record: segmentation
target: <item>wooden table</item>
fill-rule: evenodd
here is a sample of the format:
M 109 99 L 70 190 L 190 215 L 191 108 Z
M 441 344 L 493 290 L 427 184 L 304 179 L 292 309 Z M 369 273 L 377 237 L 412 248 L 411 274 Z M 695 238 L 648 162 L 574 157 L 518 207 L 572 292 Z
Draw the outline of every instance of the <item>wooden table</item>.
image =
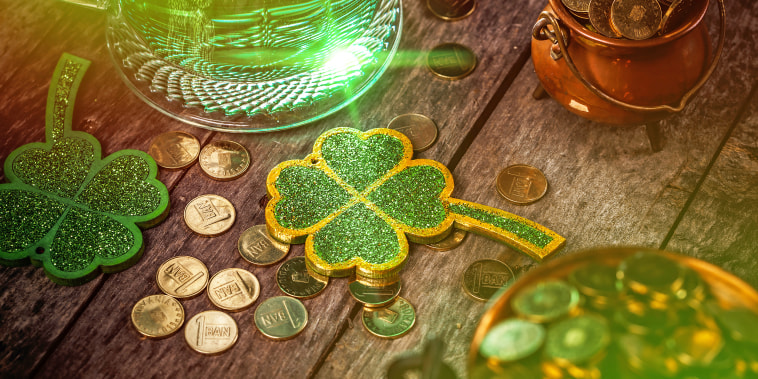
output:
M 560 256 L 596 246 L 633 245 L 667 249 L 710 261 L 758 287 L 758 127 L 757 61 L 754 56 L 758 22 L 758 1 L 727 0 L 728 32 L 723 58 L 714 75 L 685 111 L 661 122 L 662 151 L 653 152 L 644 126 L 620 127 L 597 124 L 572 115 L 551 99 L 536 101 L 530 95 L 538 83 L 530 59 L 530 33 L 545 0 L 480 1 L 474 15 L 451 23 L 434 18 L 422 0 L 405 1 L 403 33 L 399 53 L 381 80 L 351 106 L 313 124 L 287 131 L 267 134 L 225 134 L 186 126 L 145 105 L 123 84 L 109 58 L 104 38 L 105 16 L 97 12 L 49 0 L 0 0 L 3 11 L 0 17 L 0 122 L 6 135 L 0 142 L 0 160 L 22 144 L 44 140 L 45 103 L 50 78 L 59 56 L 65 51 L 93 61 L 79 92 L 74 115 L 74 129 L 91 133 L 101 142 L 104 154 L 127 148 L 147 150 L 152 137 L 169 130 L 184 130 L 197 136 L 202 143 L 223 139 L 238 141 L 252 152 L 252 166 L 244 176 L 228 183 L 211 180 L 195 165 L 183 171 L 160 170 L 159 178 L 170 188 L 171 213 L 162 224 L 144 232 L 146 251 L 137 265 L 118 274 L 102 275 L 79 287 L 55 286 L 38 267 L 0 267 L 0 375 L 10 377 L 170 377 L 175 375 L 253 377 L 380 377 L 396 356 L 420 351 L 428 333 L 442 337 L 447 345 L 445 359 L 461 376 L 465 375 L 467 349 L 485 305 L 466 296 L 459 285 L 462 271 L 476 259 L 497 258 L 514 267 L 530 267 L 534 261 L 502 245 L 471 233 L 458 249 L 442 253 L 414 244 L 402 275 L 402 295 L 416 307 L 417 321 L 411 333 L 397 340 L 383 340 L 370 335 L 361 325 L 361 307 L 347 292 L 347 279 L 334 279 L 320 296 L 304 301 L 311 318 L 304 332 L 294 339 L 279 343 L 266 338 L 253 327 L 253 309 L 231 314 L 240 326 L 240 339 L 231 350 L 218 356 L 201 356 L 188 348 L 181 333 L 160 341 L 142 338 L 131 325 L 129 314 L 134 304 L 144 296 L 160 293 L 154 279 L 157 266 L 174 255 L 191 255 L 205 261 L 211 273 L 230 266 L 250 269 L 261 281 L 261 300 L 281 294 L 273 279 L 277 266 L 262 268 L 250 265 L 237 253 L 236 242 L 242 230 L 264 222 L 265 176 L 278 162 L 305 157 L 319 133 L 334 127 L 349 126 L 364 130 L 385 126 L 397 115 L 414 112 L 429 116 L 439 125 L 440 137 L 432 148 L 415 156 L 443 162 L 453 173 L 456 185 L 453 196 L 506 210 L 542 224 L 568 238 Z M 202 193 L 216 193 L 230 199 L 239 213 L 232 231 L 215 238 L 200 238 L 185 227 L 181 213 L 187 201 Z M 547 196 L 530 206 L 511 205 L 498 195 L 493 182 L 500 169 L 519 162 L 539 167 L 550 181 Z M 457 42 L 472 48 L 480 60 L 475 72 L 461 81 L 444 81 L 433 76 L 424 65 L 425 52 L 442 42 Z M 182 301 L 188 316 L 213 307 L 205 295 Z M 302 246 L 293 246 L 290 257 L 304 254 Z M 713 7 L 709 16 L 714 34 L 716 17 Z

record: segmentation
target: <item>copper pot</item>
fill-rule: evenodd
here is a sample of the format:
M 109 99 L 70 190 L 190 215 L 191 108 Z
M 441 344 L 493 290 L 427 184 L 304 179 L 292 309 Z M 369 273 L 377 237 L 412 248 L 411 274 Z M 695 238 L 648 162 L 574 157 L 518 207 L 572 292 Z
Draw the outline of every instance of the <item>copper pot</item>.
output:
M 544 89 L 566 109 L 585 118 L 603 123 L 618 124 L 638 124 L 656 121 L 682 110 L 690 99 L 705 82 L 714 70 L 722 51 L 725 34 L 725 14 L 723 0 L 718 0 L 721 20 L 719 39 L 715 54 L 711 53 L 711 42 L 703 20 L 708 8 L 709 0 L 695 0 L 672 30 L 660 36 L 646 40 L 630 40 L 609 38 L 588 30 L 575 19 L 559 0 L 550 0 L 533 29 L 532 56 L 535 70 Z

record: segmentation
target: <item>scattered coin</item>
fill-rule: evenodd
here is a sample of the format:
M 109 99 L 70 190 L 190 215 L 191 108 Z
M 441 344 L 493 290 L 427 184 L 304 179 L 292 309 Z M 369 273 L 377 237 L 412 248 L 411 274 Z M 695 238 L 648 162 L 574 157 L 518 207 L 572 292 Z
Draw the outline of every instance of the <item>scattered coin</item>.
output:
M 326 287 L 328 283 L 328 277 L 315 277 L 308 271 L 306 262 L 304 256 L 297 256 L 286 261 L 278 268 L 276 276 L 276 280 L 279 287 L 285 294 L 298 298 L 305 299 L 311 298 L 322 292 Z
M 615 0 L 611 7 L 611 20 L 614 28 L 622 35 L 627 38 L 635 40 L 643 40 L 654 36 L 658 31 L 662 18 L 662 12 L 659 3 L 655 0 Z
M 147 337 L 158 338 L 166 337 L 178 331 L 184 322 L 184 310 L 179 301 L 172 297 L 160 294 L 161 295 L 151 295 L 143 298 L 136 303 L 132 310 L 131 317 L 132 321 L 138 332 Z
M 436 17 L 448 21 L 454 21 L 462 19 L 473 13 L 477 5 L 477 0 L 427 0 L 427 7 Z
M 388 128 L 399 131 L 409 138 L 413 146 L 414 152 L 421 152 L 426 150 L 432 146 L 436 140 L 438 135 L 438 129 L 435 123 L 429 117 L 419 114 L 405 114 L 396 117 L 390 121 Z
M 562 0 L 563 5 L 568 9 L 573 12 L 578 13 L 587 13 L 590 8 L 590 0 Z
M 205 194 L 197 197 L 189 202 L 185 208 L 184 213 L 184 220 L 187 226 L 194 232 L 202 236 L 211 237 L 220 235 L 229 230 L 232 226 L 236 218 L 236 212 L 231 202 L 221 196 L 210 194 Z
M 245 173 L 250 164 L 250 155 L 246 148 L 238 143 L 231 141 L 215 141 L 208 144 L 201 150 L 199 160 L 202 170 L 209 176 L 214 179 L 226 181 L 236 179 Z
M 352 296 L 367 307 L 381 307 L 386 306 L 396 299 L 401 289 L 401 285 L 399 281 L 385 286 L 370 286 L 358 281 L 354 281 L 349 284 L 349 291 Z
M 160 135 L 154 138 L 148 150 L 148 154 L 151 155 L 159 166 L 169 169 L 181 169 L 189 166 L 197 159 L 200 149 L 200 143 L 193 135 L 179 131 L 171 131 Z
M 438 242 L 430 244 L 425 245 L 433 250 L 442 252 L 452 250 L 459 246 L 463 241 L 468 233 L 464 230 L 455 228 L 449 236 L 442 240 Z
M 501 171 L 498 176 L 496 182 L 496 186 L 499 194 L 509 201 L 516 204 L 523 205 L 532 203 L 540 199 L 545 195 L 548 185 L 547 181 L 543 173 L 535 167 L 523 164 L 517 164 L 508 167 Z
M 564 281 L 552 279 L 540 282 L 523 289 L 512 301 L 512 307 L 515 312 L 524 318 L 536 322 L 548 322 L 567 315 L 577 307 L 580 299 L 578 290 Z
M 232 311 L 237 311 L 245 309 L 254 303 L 258 298 L 260 291 L 260 285 L 255 275 L 246 270 L 238 268 L 229 268 L 220 271 L 213 275 L 210 280 L 207 289 L 208 296 L 212 303 L 223 310 Z
M 185 327 L 185 339 L 190 348 L 202 354 L 216 354 L 226 351 L 234 345 L 238 337 L 238 327 L 236 322 L 232 317 L 225 313 L 220 311 L 211 310 L 202 312 L 191 318 Z
M 362 312 L 362 319 L 364 327 L 372 334 L 378 337 L 390 339 L 398 338 L 404 335 L 410 331 L 415 322 L 416 315 L 413 307 L 408 301 L 401 297 L 397 297 L 395 302 L 391 306 L 377 309 L 365 307 Z
M 513 318 L 504 320 L 488 331 L 479 347 L 480 352 L 484 357 L 496 359 L 501 362 L 512 362 L 529 356 L 536 352 L 542 345 L 545 339 L 545 329 L 542 325 L 523 320 Z
M 305 328 L 308 320 L 308 314 L 306 308 L 300 300 L 287 296 L 278 296 L 266 300 L 255 310 L 254 319 L 255 323 L 260 332 L 267 337 L 277 340 L 285 340 L 293 338 Z
M 238 243 L 238 251 L 243 258 L 254 265 L 265 266 L 277 263 L 289 253 L 290 245 L 280 242 L 269 235 L 265 224 L 260 224 L 247 229 L 240 236 Z
M 588 14 L 591 24 L 598 33 L 611 38 L 622 38 L 621 34 L 615 30 L 611 23 L 610 14 L 611 10 L 611 6 L 615 0 L 591 0 L 589 3 L 589 10 Z
M 446 43 L 437 46 L 430 51 L 427 57 L 427 64 L 432 73 L 440 77 L 447 79 L 460 79 L 468 75 L 473 72 L 477 64 L 477 59 L 474 53 L 468 48 L 462 45 L 455 43 Z
M 208 270 L 204 263 L 195 258 L 187 256 L 178 256 L 170 259 L 163 263 L 159 268 L 156 275 L 156 280 L 159 288 L 168 295 L 177 298 L 186 298 L 194 296 L 198 294 L 204 290 L 208 282 Z
M 492 259 L 484 259 L 473 262 L 464 272 L 462 279 L 462 285 L 465 292 L 471 296 L 478 300 L 487 301 L 502 287 L 511 283 L 515 279 L 515 275 L 510 267 L 504 263 L 500 261 Z

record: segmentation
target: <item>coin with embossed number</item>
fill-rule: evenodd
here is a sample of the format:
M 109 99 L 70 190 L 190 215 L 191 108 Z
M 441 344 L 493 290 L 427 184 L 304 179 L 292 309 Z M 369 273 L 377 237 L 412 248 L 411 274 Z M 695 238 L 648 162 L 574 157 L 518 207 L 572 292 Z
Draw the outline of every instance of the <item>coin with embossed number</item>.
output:
M 612 26 L 610 16 L 611 6 L 615 0 L 591 0 L 589 4 L 589 21 L 598 33 L 611 38 L 619 38 L 623 36 Z
M 185 326 L 185 339 L 190 348 L 202 354 L 217 354 L 226 351 L 234 345 L 238 337 L 238 327 L 236 322 L 232 317 L 225 313 L 220 311 L 211 310 L 199 313 L 190 319 Z
M 200 149 L 200 143 L 193 135 L 179 131 L 171 131 L 160 135 L 154 138 L 148 150 L 149 155 L 153 157 L 158 165 L 164 168 L 171 169 L 181 169 L 189 166 L 197 159 Z
M 166 294 L 176 298 L 186 298 L 194 296 L 198 294 L 204 290 L 209 280 L 208 270 L 204 263 L 194 257 L 184 256 L 178 256 L 170 259 L 163 263 L 159 268 L 156 274 L 156 280 L 159 288 Z
M 362 319 L 364 327 L 372 334 L 378 337 L 390 339 L 398 338 L 408 333 L 415 323 L 416 316 L 414 308 L 408 301 L 401 297 L 397 297 L 396 301 L 389 307 L 381 308 L 372 308 L 364 307 L 362 314 Z
M 286 261 L 277 269 L 276 280 L 279 287 L 285 294 L 298 298 L 305 299 L 314 297 L 323 291 L 326 287 L 328 283 L 328 277 L 324 276 L 319 276 L 314 272 L 308 270 L 306 261 L 304 256 L 297 256 Z
M 135 305 L 132 310 L 131 317 L 132 321 L 138 332 L 147 337 L 158 338 L 166 337 L 178 331 L 184 322 L 185 313 L 182 305 L 175 298 L 161 294 L 159 295 L 151 295 L 141 299 Z
M 215 141 L 208 144 L 201 150 L 199 160 L 200 166 L 205 173 L 212 178 L 223 181 L 236 179 L 245 173 L 250 164 L 250 157 L 249 153 L 245 147 L 235 141 Z
M 462 279 L 462 285 L 465 292 L 471 296 L 478 300 L 487 301 L 502 287 L 508 285 L 513 282 L 515 276 L 511 268 L 503 262 L 492 259 L 484 259 L 473 262 L 464 272 Z
M 206 194 L 197 197 L 189 202 L 186 206 L 184 212 L 184 220 L 187 226 L 194 232 L 202 236 L 211 237 L 222 234 L 231 228 L 236 218 L 236 212 L 234 206 L 226 199 L 220 196 L 212 194 Z
M 627 38 L 635 40 L 643 40 L 654 36 L 657 32 L 660 26 L 662 19 L 662 13 L 660 5 L 656 0 L 615 0 L 611 7 L 611 20 L 614 28 L 622 35 Z
M 384 286 L 370 286 L 358 281 L 352 281 L 349 286 L 349 291 L 352 296 L 366 307 L 382 307 L 388 305 L 397 298 L 401 289 L 400 280 Z
M 438 242 L 430 244 L 425 245 L 433 250 L 442 252 L 451 250 L 456 248 L 462 243 L 466 236 L 467 232 L 461 229 L 455 228 L 449 236 Z
M 523 205 L 534 202 L 542 198 L 547 191 L 548 183 L 543 173 L 535 167 L 523 164 L 517 164 L 508 167 L 501 171 L 496 180 L 497 192 L 507 200 L 513 203 Z
M 441 19 L 448 21 L 454 21 L 462 19 L 473 13 L 477 5 L 477 0 L 427 0 L 427 7 L 434 15 Z
M 308 311 L 300 300 L 287 296 L 279 296 L 277 297 L 269 298 L 259 305 L 254 314 L 254 321 L 256 326 L 263 335 L 274 340 L 285 340 L 293 338 L 304 329 L 308 321 Z
M 468 75 L 473 72 L 477 64 L 477 59 L 473 51 L 462 45 L 455 43 L 445 43 L 435 47 L 427 54 L 427 65 L 434 74 L 442 78 L 449 79 L 460 79 Z
M 420 152 L 426 150 L 432 146 L 436 140 L 438 135 L 438 129 L 434 121 L 426 116 L 419 114 L 406 114 L 395 117 L 388 125 L 387 128 L 399 131 L 409 138 L 412 144 L 414 152 Z
M 265 266 L 277 263 L 289 253 L 290 244 L 286 244 L 272 238 L 269 234 L 265 224 L 260 224 L 249 228 L 242 233 L 238 241 L 238 251 L 243 258 L 254 265 Z
M 238 268 L 228 268 L 218 272 L 211 277 L 207 287 L 207 293 L 209 298 L 213 304 L 222 309 L 229 311 L 239 311 L 245 309 L 253 304 L 258 298 L 260 291 L 260 285 L 255 275 L 246 270 Z

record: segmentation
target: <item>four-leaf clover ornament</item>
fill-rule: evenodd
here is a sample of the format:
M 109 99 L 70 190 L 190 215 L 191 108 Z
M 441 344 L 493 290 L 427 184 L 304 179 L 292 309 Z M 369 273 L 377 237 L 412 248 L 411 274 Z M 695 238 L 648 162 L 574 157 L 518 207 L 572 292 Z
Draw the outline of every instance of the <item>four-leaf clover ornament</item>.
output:
M 336 128 L 323 133 L 315 143 L 312 154 L 303 159 L 282 162 L 268 174 L 267 189 L 271 200 L 266 208 L 265 215 L 269 233 L 276 239 L 289 243 L 305 243 L 305 256 L 310 268 L 320 274 L 336 277 L 353 275 L 367 280 L 395 278 L 407 258 L 408 240 L 423 244 L 437 242 L 449 235 L 454 227 L 482 234 L 505 243 L 539 261 L 561 248 L 565 242 L 564 238 L 540 225 L 505 211 L 449 197 L 453 189 L 452 175 L 444 165 L 433 160 L 421 159 L 412 160 L 412 144 L 402 133 L 388 129 L 375 129 L 364 132 L 349 128 Z
M 138 261 L 143 251 L 143 240 L 140 228 L 151 227 L 163 220 L 168 213 L 169 200 L 167 188 L 156 178 L 157 166 L 153 159 L 143 151 L 123 150 L 102 158 L 100 144 L 91 134 L 71 130 L 72 112 L 77 89 L 90 62 L 64 53 L 59 61 L 53 76 L 48 94 L 46 117 L 46 142 L 27 144 L 13 151 L 5 161 L 4 172 L 10 183 L 0 184 L 0 263 L 13 266 L 31 263 L 43 267 L 49 278 L 58 284 L 75 285 L 83 283 L 95 277 L 100 271 L 113 272 L 125 269 Z

